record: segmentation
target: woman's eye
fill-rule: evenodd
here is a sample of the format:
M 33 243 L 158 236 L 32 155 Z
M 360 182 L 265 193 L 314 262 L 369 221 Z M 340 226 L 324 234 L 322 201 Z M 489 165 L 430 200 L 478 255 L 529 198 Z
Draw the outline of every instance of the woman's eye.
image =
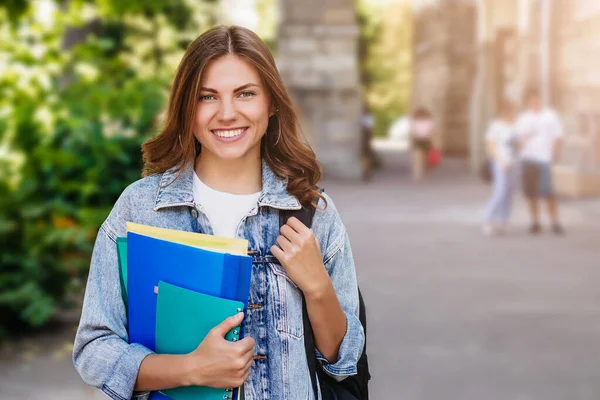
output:
M 244 98 L 251 97 L 254 95 L 255 95 L 255 93 L 251 91 L 245 91 L 241 93 L 240 92 L 240 97 Z
M 200 97 L 200 101 L 206 101 L 214 99 L 214 96 L 212 95 L 203 95 L 201 96 Z

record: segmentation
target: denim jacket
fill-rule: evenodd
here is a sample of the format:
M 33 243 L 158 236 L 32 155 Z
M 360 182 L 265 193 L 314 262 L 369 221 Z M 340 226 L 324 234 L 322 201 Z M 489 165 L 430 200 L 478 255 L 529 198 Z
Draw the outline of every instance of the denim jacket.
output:
M 122 299 L 118 268 L 116 238 L 126 235 L 126 221 L 167 228 L 212 234 L 212 227 L 201 206 L 194 203 L 192 184 L 194 171 L 190 164 L 178 178 L 174 170 L 144 178 L 130 185 L 122 194 L 99 230 L 93 252 L 81 318 L 74 345 L 73 358 L 75 367 L 85 382 L 101 390 L 114 400 L 147 399 L 148 392 L 133 392 L 141 362 L 152 351 L 142 345 L 128 343 L 127 316 Z M 278 210 L 301 208 L 300 202 L 286 191 L 287 182 L 274 174 L 263 160 L 262 175 L 262 190 L 257 204 L 240 222 L 236 235 L 249 241 L 249 253 L 253 258 L 249 308 L 246 317 L 246 333 L 256 341 L 255 358 L 249 377 L 244 386 L 246 400 L 278 399 L 303 400 L 314 398 L 304 348 L 301 293 L 275 257 L 269 251 L 279 233 Z M 364 345 L 364 333 L 358 317 L 359 303 L 354 263 L 347 232 L 331 199 L 325 194 L 328 204 L 326 208 L 321 200 L 314 217 L 312 229 L 319 241 L 324 262 L 347 320 L 346 332 L 340 347 L 337 361 L 330 364 L 317 350 L 317 356 L 326 373 L 338 380 L 357 373 L 356 366 Z

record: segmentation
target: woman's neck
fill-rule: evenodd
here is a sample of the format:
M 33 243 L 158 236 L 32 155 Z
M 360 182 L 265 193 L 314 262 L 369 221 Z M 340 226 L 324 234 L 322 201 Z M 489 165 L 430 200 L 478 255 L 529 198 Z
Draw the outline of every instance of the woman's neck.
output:
M 212 156 L 207 151 L 205 155 L 201 153 L 196 159 L 195 166 L 195 172 L 202 182 L 213 189 L 226 193 L 237 194 L 253 194 L 261 191 L 262 187 L 262 161 L 260 157 L 258 158 L 234 160 L 222 160 Z

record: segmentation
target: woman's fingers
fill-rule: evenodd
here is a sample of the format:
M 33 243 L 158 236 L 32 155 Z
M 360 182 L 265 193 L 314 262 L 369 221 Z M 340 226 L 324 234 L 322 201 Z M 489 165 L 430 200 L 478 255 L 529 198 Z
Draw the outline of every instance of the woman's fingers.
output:
M 290 227 L 296 232 L 300 234 L 305 233 L 310 229 L 305 226 L 300 220 L 295 217 L 290 217 L 285 225 L 286 225 Z
M 293 245 L 291 241 L 285 237 L 281 235 L 277 237 L 276 241 L 280 249 L 284 251 L 285 252 L 291 252 L 293 249 Z
M 291 242 L 293 242 L 299 238 L 299 234 L 289 225 L 286 224 L 281 226 L 280 231 L 281 235 L 283 236 Z

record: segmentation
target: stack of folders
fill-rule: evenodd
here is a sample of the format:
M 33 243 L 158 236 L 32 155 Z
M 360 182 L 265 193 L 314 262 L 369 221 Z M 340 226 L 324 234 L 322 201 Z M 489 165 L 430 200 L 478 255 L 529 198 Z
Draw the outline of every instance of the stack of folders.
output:
M 251 257 L 247 256 L 248 241 L 166 229 L 131 223 L 127 223 L 127 237 L 117 238 L 117 246 L 123 298 L 128 311 L 129 343 L 139 343 L 159 354 L 186 354 L 195 350 L 210 330 L 228 317 L 247 310 L 252 266 Z M 240 399 L 242 395 L 238 388 L 222 389 L 208 387 L 190 386 L 152 392 L 150 399 L 195 400 Z M 236 341 L 243 337 L 243 324 L 239 327 L 234 328 L 225 336 L 225 340 Z

